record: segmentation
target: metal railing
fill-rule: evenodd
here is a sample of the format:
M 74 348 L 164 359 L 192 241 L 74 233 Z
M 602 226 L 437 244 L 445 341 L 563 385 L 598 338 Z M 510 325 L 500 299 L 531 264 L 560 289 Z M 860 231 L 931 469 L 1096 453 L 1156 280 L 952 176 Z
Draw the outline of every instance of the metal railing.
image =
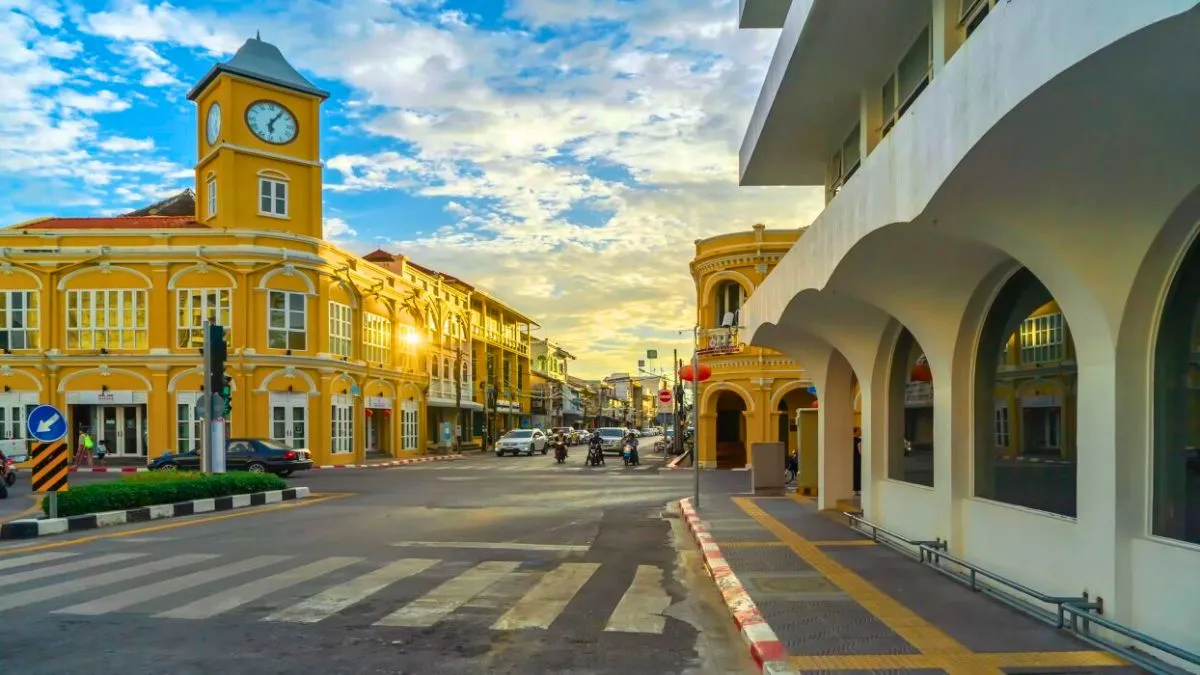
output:
M 1200 655 L 1188 651 L 1103 617 L 1103 602 L 1100 597 L 1093 601 L 1086 592 L 1078 596 L 1061 596 L 1049 595 L 947 553 L 948 542 L 939 538 L 931 541 L 910 539 L 863 519 L 858 513 L 843 512 L 851 528 L 869 536 L 878 543 L 884 543 L 896 550 L 967 586 L 973 591 L 983 593 L 1033 618 L 1070 633 L 1087 643 L 1113 653 L 1156 675 L 1180 675 L 1186 671 L 1165 664 L 1152 656 L 1129 645 L 1123 645 L 1092 630 L 1097 627 L 1190 664 L 1200 666 Z M 1053 612 L 1034 603 L 1053 606 Z

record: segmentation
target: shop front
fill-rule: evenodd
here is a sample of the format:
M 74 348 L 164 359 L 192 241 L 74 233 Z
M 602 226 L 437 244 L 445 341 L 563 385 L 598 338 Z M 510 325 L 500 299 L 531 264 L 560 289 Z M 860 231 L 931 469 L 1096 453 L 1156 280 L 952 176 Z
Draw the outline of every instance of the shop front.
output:
M 73 391 L 66 394 L 69 418 L 72 422 L 71 439 L 77 438 L 82 431 L 87 431 L 101 448 L 111 457 L 143 457 L 147 455 L 148 437 L 147 393 L 143 391 L 111 390 L 102 389 L 97 391 Z
M 364 401 L 364 409 L 366 433 L 366 451 L 393 454 L 394 445 L 391 432 L 393 425 L 393 413 L 394 401 L 391 397 L 377 396 L 365 396 Z

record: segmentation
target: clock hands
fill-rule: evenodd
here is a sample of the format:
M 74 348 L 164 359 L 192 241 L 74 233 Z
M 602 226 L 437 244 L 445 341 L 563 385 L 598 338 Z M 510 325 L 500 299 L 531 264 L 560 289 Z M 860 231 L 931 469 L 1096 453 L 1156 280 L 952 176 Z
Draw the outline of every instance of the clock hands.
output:
M 273 118 L 267 122 L 268 133 L 273 134 L 274 132 L 274 124 L 284 115 L 284 111 L 280 109 L 280 112 Z

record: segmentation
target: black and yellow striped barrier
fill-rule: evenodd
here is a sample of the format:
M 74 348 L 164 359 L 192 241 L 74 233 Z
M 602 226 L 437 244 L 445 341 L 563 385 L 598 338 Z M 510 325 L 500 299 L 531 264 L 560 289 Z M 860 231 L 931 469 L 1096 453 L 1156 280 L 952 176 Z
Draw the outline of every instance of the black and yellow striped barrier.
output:
M 32 472 L 31 489 L 36 492 L 60 492 L 69 490 L 68 476 L 69 472 L 69 453 L 66 443 L 60 440 L 55 442 L 34 444 L 31 454 L 33 468 Z

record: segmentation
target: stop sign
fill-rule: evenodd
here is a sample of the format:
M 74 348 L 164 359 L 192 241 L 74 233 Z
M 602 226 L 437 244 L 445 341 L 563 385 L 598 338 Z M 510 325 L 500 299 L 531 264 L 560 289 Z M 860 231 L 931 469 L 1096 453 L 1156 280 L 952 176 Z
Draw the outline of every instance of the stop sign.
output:
M 665 389 L 658 392 L 658 400 L 663 404 L 670 404 L 672 400 L 672 393 L 669 389 Z

